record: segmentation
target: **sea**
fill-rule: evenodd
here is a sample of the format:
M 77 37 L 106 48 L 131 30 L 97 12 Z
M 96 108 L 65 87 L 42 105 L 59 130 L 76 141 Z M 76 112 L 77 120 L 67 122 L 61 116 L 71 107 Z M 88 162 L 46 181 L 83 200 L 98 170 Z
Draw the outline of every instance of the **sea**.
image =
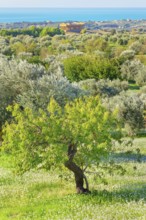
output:
M 55 22 L 70 21 L 104 21 L 119 20 L 128 19 L 137 20 L 146 19 L 146 8 L 0 8 L 0 23 L 21 22 L 36 22 L 51 21 Z

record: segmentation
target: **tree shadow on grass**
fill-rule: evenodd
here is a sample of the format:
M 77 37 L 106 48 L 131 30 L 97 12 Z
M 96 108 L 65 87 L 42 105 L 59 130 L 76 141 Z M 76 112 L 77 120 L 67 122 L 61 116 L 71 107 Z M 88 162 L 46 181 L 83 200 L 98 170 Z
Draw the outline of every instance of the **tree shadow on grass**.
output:
M 117 153 L 112 154 L 111 158 L 116 161 L 121 162 L 139 162 L 146 163 L 146 155 L 138 153 L 134 153 L 130 151 L 125 152 Z
M 137 202 L 142 200 L 145 201 L 146 201 L 146 184 L 142 183 L 138 183 L 140 184 L 129 185 L 131 184 L 127 185 L 126 185 L 118 190 L 112 191 L 112 192 L 105 190 L 100 191 L 96 191 L 96 190 L 92 192 L 91 196 L 94 198 L 96 198 L 98 203 L 104 203 L 104 202 L 108 203 L 118 202 L 122 203 L 133 201 Z
M 140 88 L 138 85 L 134 84 L 130 84 L 129 87 L 130 90 L 139 90 Z

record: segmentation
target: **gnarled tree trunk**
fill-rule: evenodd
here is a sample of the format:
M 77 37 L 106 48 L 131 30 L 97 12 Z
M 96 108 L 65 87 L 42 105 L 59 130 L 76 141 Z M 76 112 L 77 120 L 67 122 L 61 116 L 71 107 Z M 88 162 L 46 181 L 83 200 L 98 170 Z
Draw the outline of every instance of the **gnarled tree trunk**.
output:
M 75 177 L 75 180 L 77 193 L 90 193 L 88 183 L 86 178 L 82 169 L 73 162 L 74 155 L 76 154 L 76 145 L 74 144 L 70 144 L 68 148 L 68 156 L 69 160 L 65 162 L 65 166 L 74 173 Z M 84 181 L 85 179 L 86 187 L 87 188 L 84 188 Z

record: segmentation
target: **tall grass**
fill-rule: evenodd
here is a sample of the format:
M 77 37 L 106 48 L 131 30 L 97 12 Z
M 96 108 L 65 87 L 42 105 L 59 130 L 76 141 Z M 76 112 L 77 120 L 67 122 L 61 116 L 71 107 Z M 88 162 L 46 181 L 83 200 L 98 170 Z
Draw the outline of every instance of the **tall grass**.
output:
M 70 177 L 70 181 L 59 178 L 60 171 L 53 172 L 37 171 L 39 172 L 33 171 L 26 173 L 22 176 L 13 175 L 13 169 L 10 168 L 10 159 L 6 158 L 6 156 L 1 157 L 0 167 L 0 220 L 14 219 L 15 220 L 91 220 L 126 220 L 131 219 L 135 220 L 139 219 L 144 220 L 146 219 L 146 163 L 145 159 L 146 151 L 146 138 L 135 139 L 134 146 L 132 150 L 125 146 L 125 149 L 117 149 L 117 154 L 114 155 L 117 161 L 125 167 L 127 171 L 123 177 L 117 174 L 111 176 L 107 173 L 106 178 L 109 184 L 105 185 L 97 180 L 93 180 L 93 177 L 89 177 L 89 180 L 92 193 L 89 195 L 76 195 L 73 176 L 71 176 L 66 172 L 66 177 Z M 137 157 L 133 154 L 139 147 L 142 155 L 140 163 L 137 161 Z

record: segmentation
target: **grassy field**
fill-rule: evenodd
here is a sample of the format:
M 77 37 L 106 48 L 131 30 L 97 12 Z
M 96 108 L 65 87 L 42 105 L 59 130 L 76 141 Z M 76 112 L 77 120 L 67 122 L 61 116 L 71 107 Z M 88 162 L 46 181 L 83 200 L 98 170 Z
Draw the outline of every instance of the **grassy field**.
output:
M 67 176 L 70 174 L 66 172 L 66 178 L 71 177 L 70 181 L 60 178 L 57 171 L 55 173 L 42 171 L 36 172 L 29 172 L 20 177 L 13 174 L 10 159 L 3 156 L 0 159 L 0 220 L 14 219 L 15 220 L 73 220 L 99 220 L 126 220 L 130 219 L 137 220 L 146 220 L 146 138 L 140 138 L 135 140 L 134 147 L 132 148 L 125 146 L 117 148 L 117 152 L 112 156 L 119 162 L 120 162 L 127 171 L 124 176 L 117 174 L 111 176 L 107 174 L 106 178 L 109 184 L 105 185 L 98 180 L 93 180 L 93 177 L 89 177 L 89 181 L 92 192 L 90 195 L 76 195 L 74 185 L 74 181 L 73 176 Z M 140 148 L 140 156 L 137 155 L 137 149 Z

